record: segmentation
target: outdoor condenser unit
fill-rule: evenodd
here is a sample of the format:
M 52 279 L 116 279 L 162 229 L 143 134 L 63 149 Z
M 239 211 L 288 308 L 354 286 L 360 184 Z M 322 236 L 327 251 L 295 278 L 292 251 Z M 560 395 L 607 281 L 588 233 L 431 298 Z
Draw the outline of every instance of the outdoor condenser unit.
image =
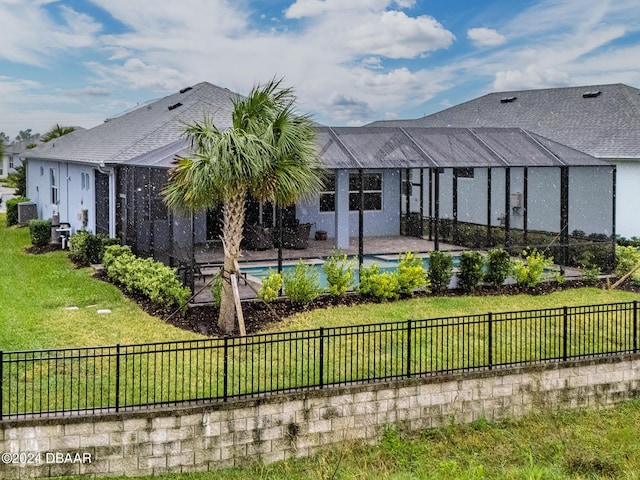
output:
M 37 205 L 33 202 L 22 202 L 17 205 L 18 223 L 22 225 L 26 225 L 31 219 L 37 219 Z

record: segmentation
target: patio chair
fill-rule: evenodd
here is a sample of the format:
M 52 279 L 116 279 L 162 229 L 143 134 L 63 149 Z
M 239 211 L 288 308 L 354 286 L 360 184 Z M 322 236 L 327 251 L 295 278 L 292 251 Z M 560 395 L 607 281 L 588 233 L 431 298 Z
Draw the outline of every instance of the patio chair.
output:
M 245 225 L 243 231 L 242 248 L 248 250 L 265 250 L 273 248 L 273 243 L 270 235 L 267 229 L 260 225 Z
M 282 238 L 283 248 L 300 250 L 301 249 L 308 249 L 311 225 L 310 223 L 306 223 L 300 224 L 296 219 L 296 224 L 283 228 Z M 277 248 L 279 244 L 279 238 L 277 230 L 274 233 L 274 244 Z

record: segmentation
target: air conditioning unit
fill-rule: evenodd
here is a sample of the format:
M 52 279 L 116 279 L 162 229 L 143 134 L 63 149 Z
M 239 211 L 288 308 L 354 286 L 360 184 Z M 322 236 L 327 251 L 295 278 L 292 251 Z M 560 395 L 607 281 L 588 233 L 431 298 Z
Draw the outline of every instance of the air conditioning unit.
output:
M 37 205 L 33 202 L 22 202 L 17 205 L 18 217 L 18 223 L 22 225 L 26 225 L 31 219 L 37 219 Z

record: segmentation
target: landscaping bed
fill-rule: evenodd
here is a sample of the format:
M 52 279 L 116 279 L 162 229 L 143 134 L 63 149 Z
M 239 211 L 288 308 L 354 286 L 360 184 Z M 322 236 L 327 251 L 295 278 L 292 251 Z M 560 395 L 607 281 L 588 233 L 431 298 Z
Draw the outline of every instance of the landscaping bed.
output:
M 246 330 L 248 334 L 259 332 L 264 330 L 288 317 L 298 313 L 323 308 L 328 308 L 342 306 L 350 306 L 377 303 L 371 298 L 355 293 L 349 293 L 341 297 L 321 296 L 304 306 L 297 305 L 285 298 L 266 304 L 258 300 L 243 303 L 243 313 L 245 321 Z M 497 287 L 493 286 L 480 286 L 471 294 L 455 288 L 437 296 L 443 297 L 468 296 L 497 296 L 526 294 L 531 295 L 543 295 L 574 288 L 590 287 L 607 288 L 606 280 L 601 280 L 597 283 L 573 280 L 560 283 L 554 281 L 544 282 L 529 288 L 516 284 Z M 204 335 L 213 336 L 223 335 L 217 326 L 218 311 L 213 305 L 193 306 L 183 315 L 160 315 L 169 323 L 177 327 Z M 640 288 L 636 287 L 631 281 L 627 281 L 618 288 L 630 292 L 640 293 Z M 411 298 L 437 297 L 427 292 L 416 292 Z

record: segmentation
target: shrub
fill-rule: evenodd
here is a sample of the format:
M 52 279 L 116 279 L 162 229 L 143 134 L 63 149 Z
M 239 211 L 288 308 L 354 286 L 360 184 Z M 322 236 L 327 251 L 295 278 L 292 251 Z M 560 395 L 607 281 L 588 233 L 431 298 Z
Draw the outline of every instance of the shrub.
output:
M 514 266 L 514 272 L 517 282 L 527 287 L 535 286 L 543 280 L 544 269 L 553 264 L 553 257 L 545 257 L 544 254 L 535 249 L 529 253 L 523 252 L 523 255 L 526 255 L 526 262 L 521 259 L 517 259 Z
M 191 294 L 190 290 L 181 284 L 175 269 L 166 266 L 150 258 L 142 259 L 132 254 L 129 246 L 111 245 L 105 249 L 103 264 L 108 277 L 115 283 L 119 284 L 127 292 L 144 296 L 159 306 L 167 308 L 177 307 L 184 311 Z
M 399 260 L 398 267 L 396 272 L 397 278 L 399 284 L 400 292 L 404 294 L 410 294 L 415 290 L 427 285 L 427 281 L 423 266 L 422 259 L 417 257 L 412 253 L 408 252 L 403 256 L 401 255 Z
M 113 239 L 109 238 L 105 235 L 101 234 L 96 235 L 86 231 L 80 230 L 70 236 L 69 246 L 70 254 L 72 260 L 82 265 L 98 264 L 102 262 L 106 246 L 119 244 L 118 239 Z
M 476 251 L 466 251 L 461 254 L 458 277 L 459 285 L 465 292 L 473 291 L 480 283 L 483 279 L 484 275 L 484 259 L 481 253 Z
M 341 250 L 333 251 L 331 256 L 326 260 L 322 267 L 327 279 L 327 287 L 329 292 L 332 296 L 337 297 L 344 295 L 349 288 L 354 284 L 354 259 L 348 260 L 346 255 Z
M 51 239 L 51 230 L 52 224 L 51 220 L 45 220 L 31 219 L 28 224 L 30 232 L 30 236 L 32 245 L 39 247 L 44 247 L 48 245 Z
M 380 273 L 380 266 L 375 264 L 370 267 L 361 267 L 360 272 L 360 282 L 358 287 L 358 291 L 365 296 L 370 296 L 379 301 L 388 300 L 394 300 L 399 298 L 400 288 L 398 277 L 395 273 L 387 272 Z
M 452 276 L 452 271 L 453 259 L 451 255 L 438 251 L 434 251 L 430 253 L 429 262 L 428 278 L 432 290 L 439 293 L 447 290 Z
M 319 296 L 322 292 L 319 282 L 319 270 L 306 264 L 301 259 L 296 265 L 293 272 L 287 272 L 283 275 L 284 293 L 292 302 L 303 305 L 307 304 Z
M 502 284 L 512 272 L 513 266 L 508 252 L 501 248 L 493 249 L 488 251 L 487 260 L 486 262 L 487 268 L 484 278 L 485 281 L 492 283 L 497 286 Z
M 29 199 L 25 197 L 16 197 L 6 201 L 6 226 L 18 225 L 18 204 L 20 203 L 29 201 Z
M 615 272 L 618 277 L 622 277 L 636 267 L 640 259 L 640 253 L 635 247 L 631 246 L 623 247 L 625 246 L 616 246 L 616 265 Z
M 268 275 L 262 279 L 262 285 L 258 291 L 258 297 L 267 303 L 275 301 L 278 297 L 280 293 L 282 286 L 282 275 L 274 270 L 269 270 Z
M 222 276 L 219 274 L 214 277 L 210 287 L 212 295 L 213 302 L 216 308 L 220 308 L 221 305 L 223 280 L 222 281 Z

